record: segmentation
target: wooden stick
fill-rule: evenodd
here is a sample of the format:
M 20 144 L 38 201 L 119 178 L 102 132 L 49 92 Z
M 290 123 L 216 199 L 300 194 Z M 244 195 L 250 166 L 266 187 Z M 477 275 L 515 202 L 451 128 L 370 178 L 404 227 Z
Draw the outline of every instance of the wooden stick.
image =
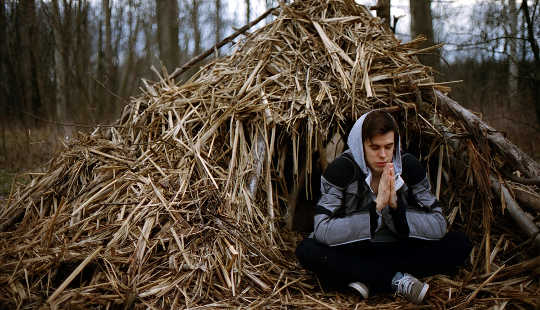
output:
M 521 178 L 513 175 L 508 176 L 508 178 L 512 181 L 526 185 L 535 185 L 540 186 L 540 177 L 533 178 L 529 179 L 525 178 Z
M 243 33 L 255 25 L 269 15 L 269 14 L 278 7 L 274 7 L 269 9 L 264 13 L 256 19 L 241 28 L 234 33 L 227 37 L 223 39 L 223 40 L 201 54 L 193 58 L 182 66 L 183 67 L 178 68 L 170 75 L 170 79 L 173 79 L 180 75 L 186 71 L 197 63 L 201 61 L 210 55 L 216 50 L 229 43 L 239 35 Z
M 504 185 L 500 184 L 495 176 L 491 175 L 490 178 L 492 188 L 496 193 L 503 194 L 500 196 L 504 197 L 507 209 L 511 216 L 522 230 L 527 233 L 528 237 L 535 238 L 533 243 L 540 251 L 540 229 L 536 225 L 519 206 L 515 200 L 513 199 L 508 190 Z
M 460 105 L 456 102 L 439 91 L 435 89 L 435 95 L 439 102 L 450 110 L 457 116 L 464 121 L 470 132 L 482 132 L 487 140 L 496 147 L 499 152 L 507 159 L 508 164 L 512 165 L 514 169 L 521 171 L 529 178 L 535 178 L 540 176 L 540 165 L 528 155 L 522 151 L 514 144 L 507 139 L 499 132 L 485 123 L 481 119 L 465 108 Z
M 480 290 L 494 278 L 499 272 L 505 268 L 505 265 L 503 265 L 496 271 L 487 279 L 470 295 L 466 302 L 467 304 L 471 302 L 476 296 Z
M 81 263 L 66 279 L 53 293 L 46 301 L 50 304 L 57 297 L 84 268 L 84 267 L 94 259 L 101 250 L 104 247 L 100 246 L 97 249 Z
M 265 291 L 269 291 L 271 288 L 265 283 L 257 277 L 251 273 L 245 271 L 241 272 L 248 277 L 254 282 L 258 285 Z

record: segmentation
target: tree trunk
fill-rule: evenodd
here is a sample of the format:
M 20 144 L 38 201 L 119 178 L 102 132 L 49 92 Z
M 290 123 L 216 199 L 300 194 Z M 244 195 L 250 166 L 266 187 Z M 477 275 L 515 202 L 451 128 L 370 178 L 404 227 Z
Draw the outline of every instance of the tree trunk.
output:
M 221 40 L 221 34 L 223 26 L 222 17 L 222 11 L 221 0 L 215 0 L 215 21 L 214 19 L 215 27 L 215 44 L 218 44 Z M 219 49 L 217 52 L 219 56 Z
M 86 70 L 90 69 L 92 45 L 89 36 L 88 21 L 89 23 L 88 17 L 89 5 L 88 1 L 78 1 L 77 3 L 76 18 L 74 28 L 75 47 L 73 52 L 74 54 L 73 61 L 74 65 L 75 75 L 73 79 L 76 84 L 78 92 L 78 97 L 73 99 L 77 102 L 77 107 L 80 112 L 84 112 L 84 114 L 80 113 L 83 119 L 93 118 L 93 111 L 88 110 L 92 101 L 90 94 L 89 83 L 89 78 Z
M 156 0 L 156 14 L 158 27 L 157 31 L 158 37 L 158 42 L 161 60 L 169 72 L 178 67 L 180 58 L 179 39 L 179 27 L 178 4 L 176 0 L 170 0 L 166 1 L 160 0 Z
M 104 22 L 105 31 L 103 61 L 104 59 L 104 80 L 101 81 L 107 89 L 112 79 L 113 65 L 113 51 L 112 47 L 111 12 L 111 6 L 109 0 L 102 0 L 102 9 L 104 13 L 105 17 Z M 111 111 L 111 104 L 113 104 L 113 98 L 105 90 L 103 99 L 104 111 Z
M 7 67 L 7 48 L 0 48 L 0 76 L 4 77 L 0 83 L 0 98 L 5 98 L 0 103 L 0 108 L 3 112 L 1 117 L 0 115 L 0 121 L 2 124 L 2 146 L 1 151 L 5 154 L 7 154 L 5 131 L 6 122 L 9 118 L 8 111 L 8 98 L 9 94 L 6 79 L 8 75 L 6 65 Z M 7 23 L 6 11 L 4 3 L 0 3 L 0 42 L 4 42 L 4 46 L 9 46 L 6 33 Z
M 191 19 L 193 31 L 194 49 L 194 55 L 199 55 L 201 52 L 201 33 L 199 25 L 199 1 L 201 0 L 192 0 L 191 15 Z
M 67 104 L 68 100 L 66 87 L 67 77 L 66 66 L 67 68 L 66 60 L 68 55 L 66 55 L 67 48 L 65 46 L 63 20 L 59 7 L 58 0 L 52 0 L 53 12 L 53 17 L 52 15 L 53 22 L 54 48 L 54 58 L 55 78 L 56 120 L 59 122 L 65 122 L 67 118 Z M 67 127 L 60 127 L 59 129 L 61 135 L 69 135 L 71 130 Z
M 527 1 L 523 0 L 521 6 L 526 21 L 527 29 L 527 40 L 531 47 L 533 53 L 534 59 L 535 69 L 533 73 L 532 83 L 532 87 L 535 91 L 535 102 L 537 118 L 540 122 L 540 49 L 537 41 L 534 34 L 534 29 L 533 20 L 530 14 Z
M 424 47 L 432 46 L 435 44 L 433 28 L 433 23 L 431 11 L 431 0 L 420 1 L 416 0 L 409 0 L 410 6 L 411 19 L 410 30 L 412 38 L 422 35 L 427 39 L 423 46 Z M 419 55 L 418 58 L 424 65 L 430 66 L 436 70 L 439 70 L 440 64 L 440 52 L 437 50 L 425 55 Z
M 508 80 L 509 92 L 510 98 L 518 94 L 518 66 L 517 62 L 518 58 L 517 43 L 518 31 L 517 33 L 518 16 L 518 12 L 516 6 L 516 0 L 508 0 L 509 16 L 510 32 L 507 39 L 509 48 L 508 63 L 508 73 L 509 71 Z M 509 104 L 512 105 L 513 100 L 508 100 Z
M 105 91 L 101 84 L 105 79 L 106 71 L 105 67 L 106 67 L 104 54 L 103 31 L 103 20 L 99 18 L 98 27 L 97 55 L 97 65 L 96 80 L 100 83 L 94 82 L 94 86 L 93 88 L 94 92 L 94 97 L 97 103 L 96 106 L 97 113 L 96 117 L 101 118 L 104 116 L 105 106 Z
M 377 17 L 381 18 L 389 27 L 391 27 L 390 16 L 390 0 L 378 0 L 375 6 L 370 9 L 374 10 L 372 9 L 376 10 L 376 13 Z
M 153 60 L 152 48 L 155 44 L 155 37 L 154 33 L 152 29 L 152 23 L 150 22 L 144 21 L 148 19 L 143 19 L 143 27 L 145 46 L 144 61 L 149 67 L 153 64 L 152 58 Z
M 134 64 L 136 56 L 135 53 L 135 45 L 137 37 L 139 32 L 140 26 L 140 20 L 138 16 L 133 16 L 134 10 L 133 4 L 133 0 L 129 0 L 127 4 L 131 7 L 128 10 L 128 26 L 130 30 L 128 38 L 127 59 L 123 65 L 123 70 L 122 70 L 120 86 L 118 92 L 121 98 L 125 98 L 129 96 L 128 89 L 128 81 L 130 81 L 130 77 L 133 73 L 134 69 Z
M 33 82 L 37 80 L 33 73 L 34 70 L 33 65 L 35 64 L 32 53 L 35 33 L 34 25 L 35 21 L 35 1 L 32 0 L 18 2 L 17 14 L 21 23 L 18 24 L 18 29 L 20 37 L 21 50 L 20 63 L 19 61 L 23 90 L 22 94 L 23 106 L 23 111 L 27 113 L 34 113 L 34 102 L 38 97 L 36 93 L 37 91 Z M 31 120 L 28 116 L 25 116 L 27 126 Z
M 246 12 L 245 11 L 246 15 L 245 14 L 246 18 L 246 24 L 248 24 L 250 20 L 251 7 L 250 6 L 250 0 L 245 0 Z

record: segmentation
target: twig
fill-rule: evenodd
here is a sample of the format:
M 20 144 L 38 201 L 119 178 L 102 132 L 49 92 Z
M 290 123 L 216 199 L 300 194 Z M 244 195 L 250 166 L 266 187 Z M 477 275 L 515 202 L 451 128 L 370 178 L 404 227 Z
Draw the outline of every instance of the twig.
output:
M 493 279 L 499 272 L 505 268 L 505 265 L 503 265 L 499 268 L 487 279 L 479 286 L 476 289 L 469 297 L 466 302 L 466 304 L 468 304 L 475 298 L 479 291 Z

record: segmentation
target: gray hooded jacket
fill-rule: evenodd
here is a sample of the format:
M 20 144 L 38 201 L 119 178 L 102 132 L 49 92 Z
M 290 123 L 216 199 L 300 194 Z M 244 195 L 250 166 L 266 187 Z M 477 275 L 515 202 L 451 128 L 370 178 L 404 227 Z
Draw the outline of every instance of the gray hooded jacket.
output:
M 387 206 L 381 212 L 376 211 L 375 196 L 369 185 L 371 181 L 372 174 L 365 161 L 362 139 L 362 125 L 367 113 L 357 120 L 348 137 L 348 143 L 349 149 L 336 158 L 328 167 L 321 178 L 321 197 L 316 207 L 315 213 L 313 238 L 327 245 L 334 246 L 365 240 L 387 242 L 409 237 L 430 240 L 439 240 L 445 235 L 447 224 L 437 200 L 431 192 L 426 172 L 417 159 L 412 154 L 405 154 L 401 156 L 399 138 L 395 150 L 393 161 L 396 180 L 395 184 L 398 206 L 395 210 Z

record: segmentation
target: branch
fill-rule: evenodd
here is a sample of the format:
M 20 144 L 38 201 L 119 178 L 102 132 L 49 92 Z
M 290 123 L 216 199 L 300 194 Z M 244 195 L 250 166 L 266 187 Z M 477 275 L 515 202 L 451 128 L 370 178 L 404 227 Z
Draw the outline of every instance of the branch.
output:
M 540 177 L 532 178 L 523 178 L 512 175 L 509 175 L 508 178 L 513 181 L 519 183 L 526 185 L 533 185 L 540 186 Z
M 265 18 L 267 16 L 274 10 L 278 7 L 275 7 L 268 10 L 256 19 L 241 28 L 234 33 L 224 39 L 203 53 L 193 58 L 181 67 L 176 69 L 170 76 L 172 80 L 186 71 L 197 63 L 201 61 L 210 55 L 216 50 L 220 48 L 230 42 L 239 35 L 243 33 Z
M 529 178 L 535 178 L 540 176 L 540 165 L 515 145 L 507 139 L 499 132 L 484 122 L 478 117 L 468 110 L 460 105 L 458 103 L 437 90 L 436 89 L 435 94 L 437 101 L 445 106 L 464 122 L 469 132 L 481 132 L 483 137 L 478 137 L 476 138 L 484 138 L 488 140 L 506 160 L 509 165 L 525 174 Z

